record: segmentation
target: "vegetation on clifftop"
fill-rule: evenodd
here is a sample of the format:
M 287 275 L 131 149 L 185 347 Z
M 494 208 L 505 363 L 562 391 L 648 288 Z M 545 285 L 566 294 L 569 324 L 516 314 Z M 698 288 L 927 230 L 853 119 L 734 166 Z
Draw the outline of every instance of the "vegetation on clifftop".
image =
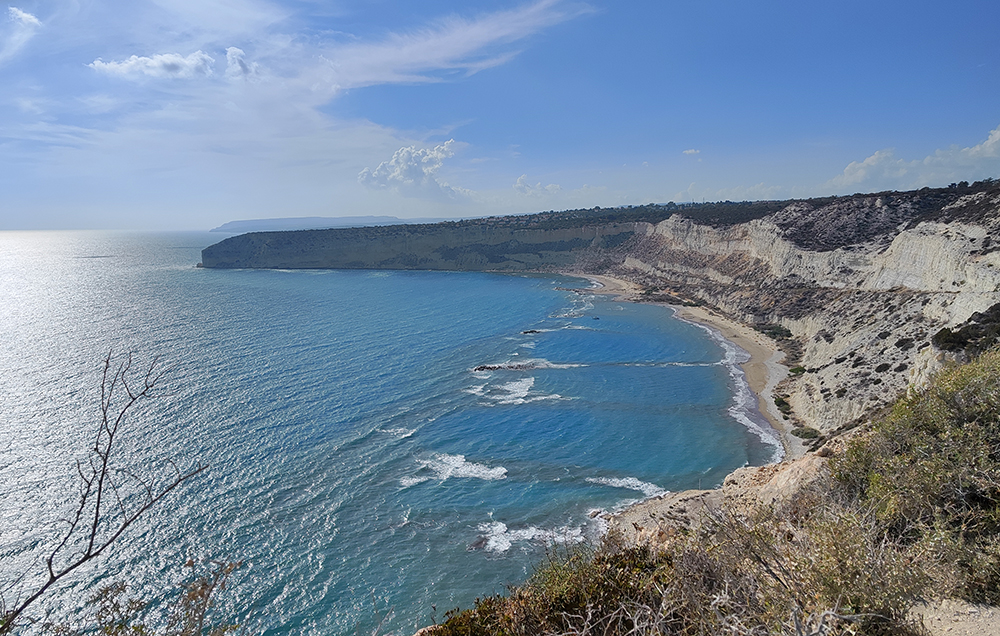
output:
M 848 442 L 818 486 L 803 490 L 786 505 L 740 511 L 723 508 L 692 532 L 666 527 L 655 544 L 631 545 L 612 535 L 598 548 L 555 556 L 524 585 L 512 587 L 507 594 L 478 599 L 473 609 L 451 611 L 434 636 L 562 634 L 924 634 L 908 617 L 913 603 L 920 598 L 953 597 L 992 603 L 1000 603 L 1000 353 L 995 348 L 968 365 L 943 371 L 928 389 L 904 398 Z

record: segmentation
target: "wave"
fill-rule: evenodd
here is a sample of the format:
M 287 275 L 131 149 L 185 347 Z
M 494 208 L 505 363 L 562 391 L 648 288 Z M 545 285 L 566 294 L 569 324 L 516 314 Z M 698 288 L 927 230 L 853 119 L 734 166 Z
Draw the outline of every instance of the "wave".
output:
M 400 481 L 403 488 L 407 488 L 430 480 L 432 478 L 424 476 L 425 477 L 403 477 Z
M 533 376 L 501 385 L 500 389 L 503 393 L 499 395 L 489 395 L 488 398 L 501 405 L 517 405 L 546 400 L 562 399 L 562 396 L 558 394 L 538 395 L 530 395 L 530 393 L 535 381 Z
M 574 544 L 581 543 L 585 540 L 583 527 L 576 527 L 566 526 L 555 529 L 544 529 L 532 526 L 511 531 L 503 522 L 493 522 L 480 524 L 477 529 L 481 534 L 468 548 L 472 550 L 480 549 L 495 553 L 505 553 L 512 547 L 515 542 L 531 542 L 545 545 L 562 544 Z
M 595 297 L 591 294 L 584 295 L 578 291 L 581 295 L 579 301 L 574 302 L 572 306 L 548 317 L 556 319 L 579 318 L 585 316 L 586 312 L 593 310 L 595 306 L 593 301 Z
M 678 317 L 675 312 L 674 317 L 705 330 L 713 341 L 723 349 L 723 358 L 718 364 L 726 367 L 735 387 L 733 401 L 727 410 L 730 416 L 759 438 L 762 443 L 772 447 L 773 451 L 770 459 L 772 463 L 780 462 L 785 456 L 785 451 L 777 432 L 769 424 L 756 421 L 754 416 L 761 418 L 757 397 L 750 388 L 745 374 L 740 365 L 750 360 L 750 354 L 726 338 L 717 329 Z
M 430 459 L 417 461 L 421 466 L 417 473 L 431 471 L 432 475 L 417 475 L 401 478 L 401 485 L 405 488 L 434 479 L 442 482 L 452 477 L 461 478 L 476 478 L 489 481 L 507 479 L 507 469 L 501 466 L 491 467 L 481 464 L 468 462 L 464 455 L 435 454 Z
M 407 438 L 413 435 L 418 429 L 394 428 L 392 429 L 375 429 L 379 432 L 395 436 L 399 439 Z
M 587 478 L 586 481 L 592 483 L 618 488 L 628 489 L 643 493 L 648 498 L 656 497 L 665 494 L 669 491 L 654 484 L 642 481 L 634 477 L 627 477 L 625 478 Z

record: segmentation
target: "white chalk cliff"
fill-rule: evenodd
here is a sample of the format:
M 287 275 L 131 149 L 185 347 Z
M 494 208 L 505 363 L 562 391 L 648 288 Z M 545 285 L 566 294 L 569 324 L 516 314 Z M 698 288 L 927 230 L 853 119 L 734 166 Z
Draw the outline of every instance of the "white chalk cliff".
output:
M 735 225 L 703 225 L 677 215 L 654 225 L 646 223 L 624 250 L 622 265 L 617 272 L 654 288 L 715 307 L 734 318 L 750 324 L 777 324 L 792 332 L 788 345 L 793 362 L 806 370 L 778 387 L 792 407 L 792 418 L 822 431 L 832 431 L 891 401 L 910 386 L 920 386 L 951 357 L 933 346 L 929 339 L 943 327 L 954 327 L 1000 302 L 1000 252 L 995 238 L 1000 230 L 1000 193 L 994 190 L 962 196 L 930 213 L 915 210 L 906 196 L 849 197 L 817 209 L 796 201 L 776 214 Z

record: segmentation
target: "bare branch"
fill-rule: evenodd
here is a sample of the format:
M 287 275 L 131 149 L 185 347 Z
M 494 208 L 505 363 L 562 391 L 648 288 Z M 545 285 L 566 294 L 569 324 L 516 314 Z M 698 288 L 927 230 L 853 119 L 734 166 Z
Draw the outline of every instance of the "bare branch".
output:
M 125 468 L 118 468 L 113 460 L 118 450 L 118 437 L 127 417 L 141 401 L 151 397 L 166 373 L 159 365 L 159 357 L 154 358 L 136 384 L 130 378 L 134 358 L 130 352 L 116 364 L 113 352 L 109 352 L 102 363 L 100 407 L 101 416 L 87 462 L 76 461 L 79 496 L 70 518 L 65 520 L 67 527 L 44 560 L 47 577 L 44 582 L 11 609 L 0 614 L 0 636 L 11 632 L 26 609 L 57 583 L 87 563 L 99 557 L 145 513 L 185 482 L 206 470 L 208 466 L 200 464 L 185 472 L 169 459 L 168 478 L 144 477 Z M 138 496 L 140 501 L 130 508 L 130 496 Z M 125 475 L 123 483 L 116 483 L 115 474 Z M 223 582 L 227 573 L 215 579 L 215 583 Z M 132 495 L 122 488 L 135 488 Z

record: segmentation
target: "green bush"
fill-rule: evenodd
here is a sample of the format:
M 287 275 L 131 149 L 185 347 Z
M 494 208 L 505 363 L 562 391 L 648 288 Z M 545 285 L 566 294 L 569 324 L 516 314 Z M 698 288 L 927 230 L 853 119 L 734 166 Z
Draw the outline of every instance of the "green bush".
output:
M 897 541 L 925 553 L 928 559 L 944 559 L 957 569 L 957 591 L 969 599 L 1000 602 L 1000 557 L 998 537 L 1000 530 L 1000 354 L 994 349 L 967 366 L 955 367 L 939 375 L 929 389 L 900 400 L 871 431 L 852 440 L 843 458 L 835 463 L 835 474 L 843 495 L 875 513 L 882 529 Z

